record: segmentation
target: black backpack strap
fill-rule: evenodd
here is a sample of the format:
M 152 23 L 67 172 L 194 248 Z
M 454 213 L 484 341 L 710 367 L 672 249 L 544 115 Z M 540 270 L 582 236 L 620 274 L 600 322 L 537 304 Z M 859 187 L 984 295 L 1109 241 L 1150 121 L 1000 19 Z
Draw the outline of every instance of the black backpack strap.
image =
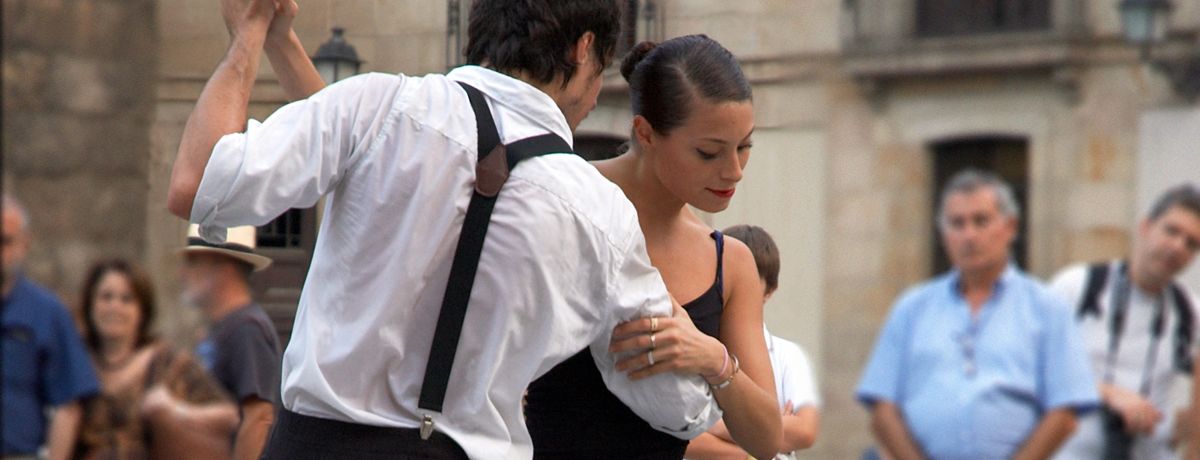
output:
M 1102 317 L 1101 310 L 1099 306 L 1099 299 L 1106 284 L 1110 269 L 1108 263 L 1094 263 L 1089 265 L 1084 292 L 1077 309 L 1077 320 L 1082 319 L 1086 316 L 1092 315 L 1098 318 Z
M 1171 289 L 1173 303 L 1175 307 L 1177 320 L 1175 335 L 1174 363 L 1177 370 L 1188 374 L 1192 373 L 1194 363 L 1192 357 L 1192 347 L 1195 337 L 1195 317 L 1196 313 L 1183 290 L 1178 284 L 1172 284 Z
M 481 92 L 467 84 L 458 82 L 466 92 L 475 115 L 478 133 L 478 158 L 476 168 L 476 182 L 457 244 L 430 351 L 419 398 L 419 407 L 423 410 L 441 412 L 465 317 L 490 219 L 500 188 L 507 179 L 509 171 L 524 159 L 551 153 L 573 153 L 570 145 L 556 135 L 548 134 L 520 140 L 508 146 L 502 144 L 493 118 Z M 434 423 L 431 414 L 424 412 L 420 436 L 427 440 L 432 433 Z

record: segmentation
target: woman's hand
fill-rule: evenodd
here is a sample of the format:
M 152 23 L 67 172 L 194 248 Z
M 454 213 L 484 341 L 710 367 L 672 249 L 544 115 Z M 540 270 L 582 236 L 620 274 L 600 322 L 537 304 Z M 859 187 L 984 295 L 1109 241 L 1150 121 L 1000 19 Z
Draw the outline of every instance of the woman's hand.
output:
M 264 38 L 273 20 L 274 15 L 278 8 L 275 0 L 220 0 L 220 8 L 222 16 L 230 36 L 236 40 L 239 36 L 248 35 Z
M 162 421 L 161 420 L 170 418 L 173 414 L 176 407 L 176 399 L 163 384 L 156 384 L 147 391 L 143 398 L 141 406 L 141 413 L 146 419 Z
M 275 13 L 268 30 L 268 42 L 281 43 L 286 43 L 290 38 L 293 22 L 298 13 L 298 4 L 293 0 L 275 0 Z
M 627 372 L 632 381 L 663 373 L 714 375 L 719 374 L 726 359 L 725 348 L 718 340 L 701 332 L 695 327 L 686 311 L 677 303 L 673 302 L 674 306 L 673 316 L 669 318 L 663 317 L 642 318 L 619 324 L 614 330 L 610 351 L 614 353 L 635 352 L 616 363 L 617 370 Z

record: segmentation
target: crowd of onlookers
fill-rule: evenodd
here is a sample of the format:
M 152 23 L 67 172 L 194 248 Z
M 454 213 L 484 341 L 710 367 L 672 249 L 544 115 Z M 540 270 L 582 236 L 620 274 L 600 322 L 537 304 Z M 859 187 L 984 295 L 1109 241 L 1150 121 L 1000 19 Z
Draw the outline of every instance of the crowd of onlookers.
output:
M 87 271 L 75 319 L 53 294 L 22 275 L 22 267 L 32 241 L 27 210 L 14 198 L 5 194 L 3 204 L 3 458 L 99 459 L 190 458 L 257 458 L 265 442 L 278 399 L 281 349 L 273 326 L 250 296 L 249 274 L 270 264 L 270 259 L 254 253 L 253 227 L 231 230 L 227 244 L 214 245 L 192 238 L 182 252 L 183 302 L 199 309 L 210 322 L 206 335 L 195 351 L 182 350 L 151 332 L 158 306 L 149 275 L 134 263 L 121 258 L 98 261 Z
M 1018 206 L 1006 184 L 990 174 L 969 171 L 956 176 L 942 193 L 938 228 L 954 269 L 903 293 L 893 307 L 865 369 L 856 395 L 869 411 L 878 446 L 865 452 L 864 458 L 1093 458 L 1196 459 L 1200 454 L 1200 371 L 1195 364 L 1200 324 L 1193 295 L 1176 279 L 1200 250 L 1200 189 L 1187 183 L 1165 192 L 1137 225 L 1129 258 L 1067 267 L 1044 286 L 1010 261 L 1009 247 L 1017 235 Z M 51 293 L 23 276 L 21 268 L 31 242 L 28 213 L 20 203 L 6 194 L 3 207 L 4 458 L 102 458 L 255 458 L 264 446 L 279 398 L 280 346 L 272 324 L 250 296 L 249 276 L 269 265 L 271 260 L 255 253 L 253 227 L 232 228 L 224 244 L 210 244 L 192 234 L 183 252 L 182 301 L 201 310 L 210 322 L 207 334 L 194 351 L 182 350 L 151 332 L 158 305 L 147 273 L 129 260 L 111 259 L 94 263 L 85 277 L 76 318 Z M 817 437 L 819 396 L 807 357 L 798 346 L 764 331 L 775 375 L 777 396 L 790 448 L 799 451 L 812 445 Z M 778 286 L 779 252 L 769 234 L 759 227 L 742 225 L 724 230 L 750 247 L 768 300 Z M 722 423 L 691 441 L 686 456 L 691 459 L 745 457 Z

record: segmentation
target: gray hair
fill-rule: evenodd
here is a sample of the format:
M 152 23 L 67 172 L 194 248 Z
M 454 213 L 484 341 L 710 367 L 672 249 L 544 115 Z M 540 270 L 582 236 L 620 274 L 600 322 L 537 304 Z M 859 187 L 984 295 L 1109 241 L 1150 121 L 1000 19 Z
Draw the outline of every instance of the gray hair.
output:
M 23 232 L 27 231 L 30 223 L 28 213 L 20 201 L 10 194 L 5 192 L 3 195 L 3 202 L 2 206 L 5 211 L 10 209 L 16 212 L 21 219 L 20 230 Z
M 982 188 L 990 188 L 994 193 L 999 211 L 1004 215 L 1019 220 L 1020 208 L 1010 185 L 998 176 L 992 173 L 974 169 L 966 169 L 953 175 L 941 193 L 937 219 L 938 227 L 945 227 L 947 223 L 944 213 L 945 204 L 951 195 L 963 193 L 972 193 Z
M 1185 182 L 1169 189 L 1157 198 L 1149 211 L 1147 220 L 1154 222 L 1173 207 L 1178 206 L 1200 217 L 1200 187 L 1193 183 Z

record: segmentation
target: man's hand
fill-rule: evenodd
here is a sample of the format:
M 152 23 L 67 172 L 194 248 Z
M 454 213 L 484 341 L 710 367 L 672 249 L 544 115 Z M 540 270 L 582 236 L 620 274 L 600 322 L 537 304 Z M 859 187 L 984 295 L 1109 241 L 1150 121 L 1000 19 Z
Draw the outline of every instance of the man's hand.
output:
M 264 37 L 271 25 L 277 8 L 276 0 L 220 0 L 220 7 L 223 20 L 231 37 L 236 39 L 242 36 L 251 36 Z M 290 19 L 287 25 L 290 30 Z
M 1127 432 L 1131 434 L 1151 434 L 1156 426 L 1162 419 L 1162 414 L 1154 405 L 1137 393 L 1112 385 L 1101 385 L 1101 395 L 1106 405 L 1121 416 Z

